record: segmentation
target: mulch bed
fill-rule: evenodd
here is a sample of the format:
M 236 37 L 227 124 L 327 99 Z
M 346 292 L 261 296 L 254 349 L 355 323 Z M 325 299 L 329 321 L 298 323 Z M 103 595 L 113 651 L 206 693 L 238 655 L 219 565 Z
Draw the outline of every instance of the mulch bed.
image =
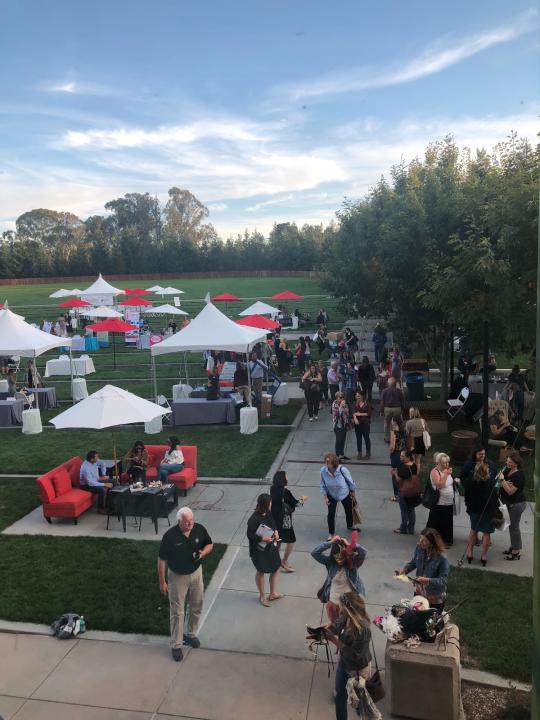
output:
M 530 693 L 513 689 L 500 688 L 491 686 L 462 681 L 462 701 L 466 720 L 530 720 Z

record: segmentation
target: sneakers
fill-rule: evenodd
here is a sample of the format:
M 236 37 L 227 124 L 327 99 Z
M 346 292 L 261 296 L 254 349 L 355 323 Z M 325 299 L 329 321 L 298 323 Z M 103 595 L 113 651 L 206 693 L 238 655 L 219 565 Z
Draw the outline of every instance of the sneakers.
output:
M 318 416 L 316 416 L 318 415 L 314 416 L 314 420 L 317 421 L 319 420 Z
M 192 635 L 183 635 L 183 640 L 185 644 L 190 646 L 195 649 L 200 647 L 200 642 L 198 638 L 196 636 Z
M 181 648 L 172 648 L 171 651 L 172 657 L 175 662 L 181 662 L 183 659 L 183 653 Z
M 313 417 L 310 417 L 309 420 L 309 422 L 313 422 L 314 421 Z

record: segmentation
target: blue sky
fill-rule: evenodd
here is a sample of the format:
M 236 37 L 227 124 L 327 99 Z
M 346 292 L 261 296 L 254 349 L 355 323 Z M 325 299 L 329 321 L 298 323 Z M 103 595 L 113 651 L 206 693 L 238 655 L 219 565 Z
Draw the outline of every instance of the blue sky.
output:
M 210 219 L 222 237 L 255 228 L 267 234 L 274 221 L 330 222 L 345 197 L 360 198 L 393 164 L 422 154 L 426 144 L 452 132 L 461 146 L 491 148 L 513 130 L 535 142 L 538 129 L 539 97 L 540 16 L 530 1 L 460 0 L 445 4 L 416 0 L 323 2 L 318 0 L 277 0 L 273 2 L 156 0 L 155 4 L 138 0 L 52 0 L 0 0 L 2 62 L 0 66 L 0 229 L 12 228 L 18 214 L 37 207 L 71 211 L 83 218 L 104 211 L 104 203 L 128 192 L 149 192 L 165 200 L 169 186 L 187 188 L 210 208 Z

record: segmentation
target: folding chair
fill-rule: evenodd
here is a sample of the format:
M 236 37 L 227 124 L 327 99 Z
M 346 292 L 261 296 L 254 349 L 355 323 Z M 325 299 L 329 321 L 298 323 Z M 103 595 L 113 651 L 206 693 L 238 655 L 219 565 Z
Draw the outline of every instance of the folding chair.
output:
M 452 399 L 446 400 L 449 406 L 447 411 L 451 418 L 453 418 L 462 411 L 465 405 L 470 393 L 469 387 L 465 387 L 461 389 L 461 390 L 457 399 Z
M 34 397 L 33 393 L 27 395 L 27 394 L 23 392 L 17 391 L 15 394 L 15 400 L 23 400 L 25 404 L 24 409 L 33 407 Z
M 162 420 L 167 424 L 171 424 L 172 409 L 170 404 L 166 396 L 162 395 L 157 395 L 157 404 L 169 410 L 169 414 L 162 416 Z

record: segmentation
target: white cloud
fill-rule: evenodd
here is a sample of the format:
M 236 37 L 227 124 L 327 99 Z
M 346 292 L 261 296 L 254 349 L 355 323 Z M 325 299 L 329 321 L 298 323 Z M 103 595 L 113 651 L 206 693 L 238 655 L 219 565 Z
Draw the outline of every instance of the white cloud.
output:
M 53 92 L 67 93 L 74 94 L 76 91 L 76 85 L 74 81 L 56 85 L 51 87 L 49 91 Z
M 465 60 L 482 51 L 514 39 L 537 27 L 537 11 L 531 10 L 521 15 L 512 23 L 481 33 L 467 37 L 459 42 L 446 38 L 427 47 L 421 55 L 395 67 L 379 70 L 367 67 L 357 67 L 325 75 L 315 80 L 286 85 L 277 88 L 278 95 L 284 93 L 292 102 L 310 97 L 318 97 L 352 92 L 407 83 L 439 72 Z
M 210 213 L 221 213 L 228 209 L 229 206 L 225 203 L 212 203 L 207 206 Z
M 113 89 L 103 84 L 92 82 L 83 82 L 72 79 L 63 81 L 44 83 L 39 86 L 38 89 L 47 93 L 57 94 L 80 95 L 105 96 L 115 94 Z

